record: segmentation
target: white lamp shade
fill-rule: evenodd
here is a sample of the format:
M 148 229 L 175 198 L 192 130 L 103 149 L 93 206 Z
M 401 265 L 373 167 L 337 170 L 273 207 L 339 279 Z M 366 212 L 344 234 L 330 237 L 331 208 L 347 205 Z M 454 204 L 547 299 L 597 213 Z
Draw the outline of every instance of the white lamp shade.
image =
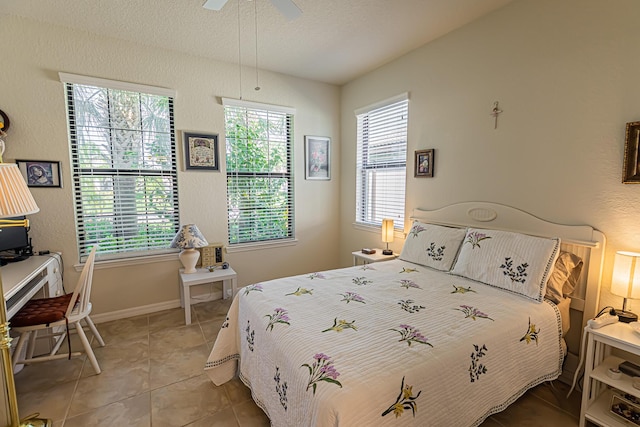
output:
M 640 299 L 640 266 L 637 261 L 640 257 L 640 253 L 623 251 L 618 251 L 615 256 L 614 264 L 614 268 L 611 285 L 611 293 L 625 298 L 634 299 Z
M 9 163 L 0 163 L 0 218 L 5 218 L 33 214 L 39 211 L 39 209 L 35 202 L 17 165 Z
M 199 248 L 209 245 L 206 239 L 195 224 L 188 224 L 183 226 L 182 226 L 174 238 L 170 245 L 171 248 L 182 248 L 180 249 Z
M 387 243 L 393 242 L 394 240 L 394 221 L 395 220 L 386 218 L 382 220 L 382 242 Z

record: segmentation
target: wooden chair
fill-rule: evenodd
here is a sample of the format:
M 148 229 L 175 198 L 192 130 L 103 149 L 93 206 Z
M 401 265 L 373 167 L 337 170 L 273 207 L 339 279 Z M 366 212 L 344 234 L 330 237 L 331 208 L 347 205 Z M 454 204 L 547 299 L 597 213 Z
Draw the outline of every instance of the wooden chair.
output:
M 92 309 L 90 298 L 95 257 L 97 246 L 93 246 L 73 293 L 55 297 L 30 300 L 10 321 L 12 330 L 19 333 L 14 353 L 13 368 L 17 364 L 28 364 L 78 356 L 83 352 L 71 352 L 71 347 L 69 334 L 71 326 L 75 326 L 76 331 L 82 343 L 84 349 L 96 373 L 100 374 L 101 370 L 88 339 L 81 325 L 81 320 L 86 323 L 101 347 L 105 344 L 89 315 Z M 49 338 L 54 337 L 53 350 L 48 354 L 34 357 L 35 343 L 38 331 L 47 330 L 47 335 L 40 336 Z M 59 350 L 66 340 L 68 344 L 68 353 L 58 354 Z M 25 358 L 20 358 L 24 345 L 28 340 L 28 344 Z

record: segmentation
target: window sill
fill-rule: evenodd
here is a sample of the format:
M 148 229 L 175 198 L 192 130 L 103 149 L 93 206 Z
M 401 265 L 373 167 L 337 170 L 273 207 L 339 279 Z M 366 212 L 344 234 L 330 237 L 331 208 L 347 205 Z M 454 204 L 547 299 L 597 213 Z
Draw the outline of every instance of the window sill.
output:
M 156 255 L 138 256 L 137 257 L 113 259 L 101 260 L 96 260 L 94 267 L 94 270 L 125 267 L 132 266 L 170 261 L 178 260 L 178 256 L 179 252 L 173 252 Z M 84 263 L 80 264 L 74 264 L 75 270 L 79 272 L 84 268 Z
M 288 239 L 286 240 L 265 242 L 259 243 L 249 243 L 233 245 L 226 246 L 225 249 L 227 253 L 232 253 L 249 251 L 267 249 L 282 247 L 293 246 L 298 243 L 298 239 Z

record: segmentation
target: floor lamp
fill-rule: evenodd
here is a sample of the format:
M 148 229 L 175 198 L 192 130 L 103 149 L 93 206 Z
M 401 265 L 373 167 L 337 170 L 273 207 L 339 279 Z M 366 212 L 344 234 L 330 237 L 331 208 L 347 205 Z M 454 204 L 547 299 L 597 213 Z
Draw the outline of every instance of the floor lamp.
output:
M 3 163 L 0 155 L 0 234 L 2 228 L 14 226 L 28 226 L 28 219 L 23 222 L 4 219 L 7 218 L 32 214 L 39 211 L 22 175 L 16 164 Z M 3 393 L 6 397 L 5 405 L 8 411 L 9 427 L 52 427 L 51 420 L 38 418 L 38 413 L 20 421 L 18 410 L 18 406 L 10 352 L 11 342 L 9 323 L 7 318 L 6 305 L 0 276 L 0 291 L 2 291 L 2 301 L 0 305 L 0 356 L 2 360 L 4 381 L 4 388 Z

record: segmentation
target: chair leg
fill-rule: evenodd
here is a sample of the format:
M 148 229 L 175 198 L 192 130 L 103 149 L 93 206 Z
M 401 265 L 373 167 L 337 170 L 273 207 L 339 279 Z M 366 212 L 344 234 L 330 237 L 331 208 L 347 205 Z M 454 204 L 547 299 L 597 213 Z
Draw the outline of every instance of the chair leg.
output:
M 23 332 L 25 333 L 20 333 L 19 338 L 18 336 L 16 346 L 15 348 L 12 359 L 12 370 L 15 371 L 15 368 L 18 363 L 23 361 L 19 360 L 19 356 L 23 348 L 31 333 L 29 332 Z
M 29 332 L 28 333 L 28 343 L 26 355 L 26 359 L 30 359 L 32 358 L 35 351 L 37 334 L 37 330 L 33 330 Z
M 76 321 L 75 325 L 78 335 L 83 345 L 83 347 L 96 373 L 96 374 L 100 374 L 101 370 L 98 363 L 94 353 L 88 340 L 82 328 L 80 321 Z
M 89 316 L 86 316 L 85 320 L 88 325 L 94 336 L 98 341 L 100 345 L 100 346 L 104 347 L 105 343 L 92 320 L 91 320 Z

